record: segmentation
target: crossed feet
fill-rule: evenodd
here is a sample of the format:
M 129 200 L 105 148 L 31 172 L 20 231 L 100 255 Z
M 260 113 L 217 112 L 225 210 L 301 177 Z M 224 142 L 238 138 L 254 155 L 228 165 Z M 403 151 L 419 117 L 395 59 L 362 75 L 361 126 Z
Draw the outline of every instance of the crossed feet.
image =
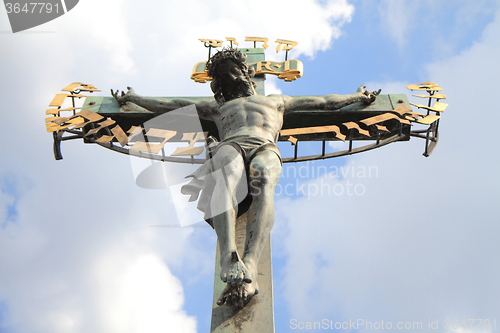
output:
M 243 307 L 251 297 L 258 294 L 258 285 L 256 280 L 257 274 L 257 265 L 250 260 L 240 260 L 238 253 L 235 250 L 221 259 L 221 269 L 220 276 L 221 280 L 227 284 L 217 302 L 218 306 L 225 304 L 229 306 L 236 306 Z

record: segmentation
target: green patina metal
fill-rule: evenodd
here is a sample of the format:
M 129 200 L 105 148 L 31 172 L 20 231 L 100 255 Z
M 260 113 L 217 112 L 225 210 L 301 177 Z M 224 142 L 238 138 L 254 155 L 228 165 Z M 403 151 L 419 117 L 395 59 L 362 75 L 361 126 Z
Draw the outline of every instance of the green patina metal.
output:
M 357 103 L 335 111 L 316 110 L 302 111 L 291 113 L 285 116 L 283 129 L 300 128 L 317 126 L 336 125 L 340 127 L 343 123 L 351 121 L 359 121 L 368 117 L 389 113 L 397 114 L 393 110 L 401 107 L 411 109 L 407 96 L 403 94 L 393 94 L 389 95 L 379 95 L 373 103 L 367 106 Z M 85 101 L 83 108 L 114 119 L 124 130 L 128 130 L 131 126 L 143 123 L 157 116 L 157 113 L 136 111 L 132 112 L 122 111 L 113 97 L 88 96 Z M 186 122 L 182 116 L 178 116 L 178 120 L 172 117 L 171 121 L 162 127 L 157 123 L 158 128 L 175 130 L 180 133 L 198 131 L 198 124 Z M 302 141 L 339 140 L 332 134 L 327 133 L 323 135 L 300 135 L 296 138 Z M 200 119 L 203 130 L 207 132 L 218 139 L 218 130 L 212 121 Z M 389 122 L 385 123 L 390 132 L 381 134 L 381 140 L 399 133 L 400 126 L 397 121 Z M 213 100 L 213 97 L 167 97 L 171 98 L 180 98 L 196 102 L 204 100 Z M 409 140 L 410 125 L 403 125 L 402 133 L 404 134 L 402 141 Z M 368 140 L 365 136 L 357 135 L 353 140 Z M 181 139 L 181 134 L 171 139 L 172 142 Z M 282 136 L 278 141 L 287 141 Z
M 392 111 L 401 107 L 411 109 L 407 96 L 403 94 L 392 94 L 390 95 L 379 95 L 375 101 L 369 105 L 358 103 L 350 105 L 339 110 L 332 111 L 318 110 L 299 111 L 285 115 L 283 129 L 333 125 L 341 127 L 344 122 L 357 121 Z M 145 111 L 122 111 L 118 103 L 113 97 L 90 96 L 86 98 L 82 110 L 87 109 L 113 119 L 126 131 L 132 126 L 146 122 L 159 114 Z M 171 139 L 171 143 L 181 141 L 183 132 L 193 132 L 199 129 L 199 124 L 186 122 L 185 118 L 179 115 L 177 120 L 174 116 L 169 123 L 159 128 L 179 131 L 178 135 Z M 254 63 L 265 60 L 264 48 L 242 48 L 239 50 L 247 55 L 247 63 Z M 301 141 L 338 140 L 332 132 L 324 134 L 311 134 L 296 136 Z M 219 139 L 218 130 L 212 121 L 200 119 L 201 126 L 207 134 Z M 390 132 L 381 133 L 380 139 L 384 139 L 399 133 L 400 125 L 397 121 L 389 122 L 385 123 Z M 253 78 L 257 85 L 256 91 L 260 95 L 265 95 L 265 74 L 260 74 Z M 212 101 L 214 96 L 202 97 L 190 97 L 179 96 L 164 98 L 190 100 L 194 103 L 205 100 Z M 403 125 L 402 132 L 404 136 L 401 141 L 409 140 L 410 125 Z M 370 140 L 366 137 L 356 134 L 352 140 Z M 280 137 L 278 141 L 286 141 L 287 138 Z M 296 97 L 309 97 L 305 95 Z M 154 124 L 158 127 L 162 124 Z

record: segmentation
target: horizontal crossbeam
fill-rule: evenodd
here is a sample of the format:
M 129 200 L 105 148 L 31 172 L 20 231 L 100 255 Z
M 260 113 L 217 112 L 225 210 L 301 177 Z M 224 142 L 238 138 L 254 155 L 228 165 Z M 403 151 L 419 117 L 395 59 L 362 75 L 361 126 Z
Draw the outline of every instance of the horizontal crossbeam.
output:
M 357 103 L 341 109 L 333 111 L 318 110 L 296 111 L 285 116 L 280 141 L 287 141 L 291 135 L 301 141 L 345 140 L 346 136 L 353 134 L 350 130 L 354 125 L 347 126 L 346 124 L 353 123 L 359 128 L 354 134 L 353 140 L 371 140 L 384 139 L 400 133 L 400 123 L 403 123 L 402 134 L 402 140 L 409 140 L 410 125 L 408 121 L 404 119 L 402 109 L 408 110 L 408 114 L 412 114 L 409 102 L 404 94 L 379 95 L 373 104 L 367 105 Z M 160 115 L 156 113 L 144 112 L 139 109 L 135 111 L 128 108 L 121 108 L 113 97 L 88 96 L 82 107 L 82 110 L 91 111 L 104 117 L 110 117 L 127 132 L 131 127 L 142 124 Z M 177 115 L 173 115 L 168 123 L 159 125 L 159 129 L 170 130 L 177 130 L 179 134 L 171 138 L 169 142 L 182 142 L 182 133 L 199 131 L 200 123 L 204 132 L 207 132 L 207 136 L 219 137 L 215 123 L 202 119 L 197 123 Z M 213 100 L 213 97 L 169 97 L 174 99 L 181 98 L 185 100 L 190 100 L 194 103 Z M 325 130 L 315 127 L 329 127 L 337 126 L 340 131 Z M 382 117 L 370 120 L 368 124 L 362 122 L 377 116 Z M 289 130 L 294 130 L 292 135 Z

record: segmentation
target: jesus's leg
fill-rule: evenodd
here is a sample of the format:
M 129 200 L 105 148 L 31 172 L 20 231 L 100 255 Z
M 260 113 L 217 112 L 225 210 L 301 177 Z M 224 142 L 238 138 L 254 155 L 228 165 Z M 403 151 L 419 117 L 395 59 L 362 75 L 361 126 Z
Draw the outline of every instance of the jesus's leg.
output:
M 246 189 L 246 179 L 244 162 L 238 151 L 233 147 L 229 145 L 224 145 L 218 149 L 216 154 L 212 159 L 214 170 L 213 175 L 216 182 L 211 201 L 211 209 L 213 224 L 216 231 L 220 249 L 220 258 L 221 269 L 220 276 L 221 280 L 231 286 L 241 286 L 244 281 L 250 282 L 249 272 L 241 260 L 237 250 L 235 238 L 235 226 L 238 202 L 235 197 L 239 182 L 243 179 L 244 183 L 243 189 Z
M 277 155 L 272 151 L 264 151 L 256 156 L 251 162 L 249 170 L 249 187 L 253 200 L 253 202 L 248 214 L 248 219 L 246 241 L 243 260 L 250 273 L 252 283 L 243 283 L 244 290 L 243 297 L 250 297 L 258 293 L 257 276 L 257 268 L 261 253 L 267 241 L 274 222 L 275 213 L 274 204 L 274 192 L 281 173 L 281 163 Z

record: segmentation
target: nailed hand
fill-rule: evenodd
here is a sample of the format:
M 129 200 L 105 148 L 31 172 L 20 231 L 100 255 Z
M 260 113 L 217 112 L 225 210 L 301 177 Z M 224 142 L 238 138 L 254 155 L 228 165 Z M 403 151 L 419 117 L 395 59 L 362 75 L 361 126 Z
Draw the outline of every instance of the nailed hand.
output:
M 132 87 L 127 87 L 128 91 L 125 93 L 123 90 L 120 95 L 120 91 L 118 89 L 115 93 L 111 88 L 111 93 L 112 95 L 116 100 L 119 104 L 121 106 L 125 104 L 129 101 L 130 101 L 132 96 L 136 96 L 135 92 Z
M 357 92 L 362 94 L 363 96 L 363 101 L 365 104 L 369 104 L 375 101 L 376 97 L 381 94 L 381 89 L 380 89 L 377 91 L 370 92 L 367 90 L 365 90 L 366 86 L 367 85 L 363 85 L 358 88 Z

